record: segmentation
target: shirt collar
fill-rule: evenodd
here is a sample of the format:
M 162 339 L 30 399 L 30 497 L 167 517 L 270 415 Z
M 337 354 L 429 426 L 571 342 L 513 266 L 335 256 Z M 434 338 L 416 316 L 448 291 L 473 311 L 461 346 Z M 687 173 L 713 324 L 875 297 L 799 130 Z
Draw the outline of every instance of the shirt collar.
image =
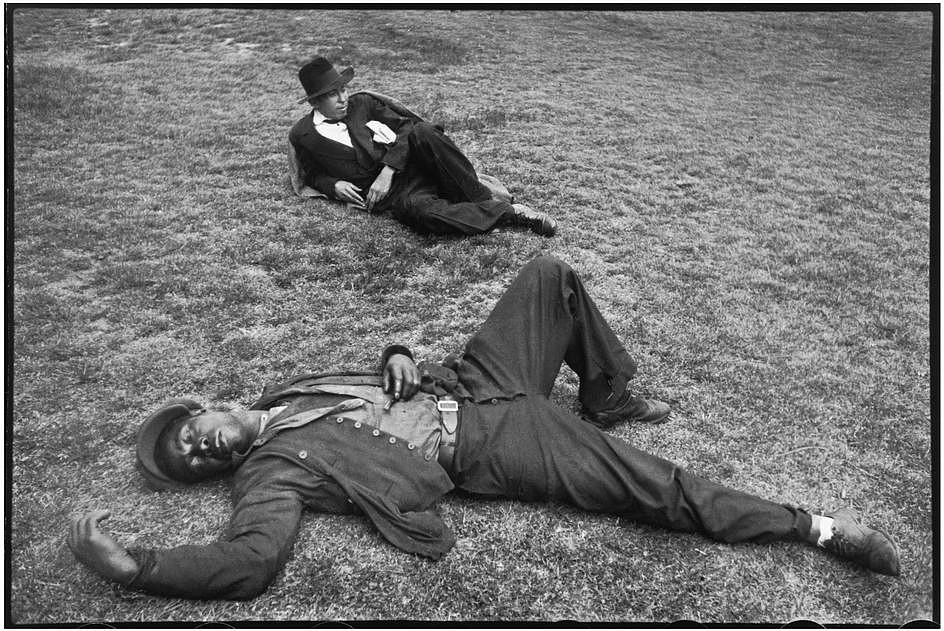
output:
M 313 125 L 317 126 L 318 125 L 324 123 L 328 118 L 322 114 L 318 109 L 313 109 L 312 119 Z

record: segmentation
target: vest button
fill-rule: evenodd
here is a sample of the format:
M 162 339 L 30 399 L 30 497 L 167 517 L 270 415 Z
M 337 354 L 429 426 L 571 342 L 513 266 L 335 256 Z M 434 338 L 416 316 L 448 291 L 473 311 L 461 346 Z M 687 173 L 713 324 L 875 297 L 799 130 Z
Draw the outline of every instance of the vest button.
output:
M 391 445 L 395 444 L 396 442 L 396 438 L 394 437 L 390 437 L 388 441 Z
M 414 450 L 415 449 L 415 445 L 412 443 L 408 443 L 407 447 L 409 451 L 410 450 Z
M 343 423 L 344 420 L 343 417 L 337 417 L 336 419 L 336 423 L 340 424 Z
M 491 404 L 493 404 L 493 405 L 498 403 L 498 399 L 496 398 L 492 398 L 491 400 Z
M 424 458 L 427 461 L 431 460 L 431 456 L 429 455 L 424 456 Z
M 372 435 L 376 437 L 380 436 L 380 432 L 377 428 L 372 431 Z
M 298 453 L 298 457 L 301 459 L 306 459 L 308 456 L 308 452 L 305 450 L 303 450 Z
M 362 427 L 362 422 L 358 421 L 354 423 L 354 427 L 359 429 L 360 428 Z

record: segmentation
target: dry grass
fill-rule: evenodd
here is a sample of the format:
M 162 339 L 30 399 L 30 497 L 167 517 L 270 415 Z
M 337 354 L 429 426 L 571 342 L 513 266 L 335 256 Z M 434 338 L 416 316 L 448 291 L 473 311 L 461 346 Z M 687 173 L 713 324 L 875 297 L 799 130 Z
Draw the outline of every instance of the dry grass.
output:
M 738 13 L 48 9 L 36 7 L 6 12 L 13 55 L 15 205 L 6 212 L 14 228 L 12 399 L 8 624 L 168 621 L 382 620 L 781 623 L 796 620 L 897 625 L 939 616 L 933 585 L 931 378 L 929 344 L 931 12 Z M 103 506 L 114 510 L 108 526 L 124 544 L 163 546 L 214 540 L 229 514 L 224 483 L 169 496 L 146 493 L 132 466 L 133 436 L 141 417 L 168 396 L 192 395 L 209 402 L 250 403 L 266 382 L 310 369 L 371 368 L 384 343 L 403 341 L 431 359 L 459 349 L 521 265 L 542 252 L 571 261 L 641 365 L 637 388 L 674 403 L 674 422 L 660 427 L 620 427 L 616 433 L 712 479 L 777 500 L 821 510 L 851 504 L 898 536 L 905 572 L 899 580 L 876 576 L 799 545 L 725 546 L 560 506 L 444 499 L 441 511 L 460 537 L 458 547 L 437 564 L 399 553 L 361 519 L 308 515 L 288 565 L 265 595 L 247 603 L 193 602 L 155 598 L 113 587 L 78 567 L 63 542 L 68 516 Z M 554 240 L 515 231 L 465 239 L 420 237 L 389 220 L 290 195 L 284 171 L 287 128 L 302 114 L 295 72 L 315 52 L 357 66 L 356 86 L 388 92 L 439 121 L 482 169 L 505 180 L 518 198 L 554 214 L 563 226 Z M 562 405 L 575 406 L 576 379 L 565 370 L 556 396 Z

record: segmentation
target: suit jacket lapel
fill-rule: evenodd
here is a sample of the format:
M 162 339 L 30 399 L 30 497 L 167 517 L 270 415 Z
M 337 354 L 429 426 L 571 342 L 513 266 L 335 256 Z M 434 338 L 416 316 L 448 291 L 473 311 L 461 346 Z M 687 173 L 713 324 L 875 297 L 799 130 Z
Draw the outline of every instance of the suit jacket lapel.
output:
M 313 154 L 317 156 L 324 156 L 330 159 L 342 159 L 349 160 L 351 149 L 342 143 L 333 140 L 321 135 L 315 128 L 310 115 L 305 118 L 305 122 L 301 130 L 301 139 L 307 149 Z M 354 148 L 355 154 L 360 153 Z M 356 144 L 354 142 L 352 137 L 352 144 Z
M 373 132 L 365 125 L 369 114 L 363 106 L 355 106 L 345 119 L 352 142 L 354 146 L 358 161 L 364 168 L 371 169 L 376 165 L 382 154 L 375 146 L 373 142 Z
M 374 168 L 382 155 L 381 151 L 374 146 L 372 131 L 365 125 L 369 112 L 362 106 L 352 108 L 345 119 L 351 139 L 356 160 L 361 167 L 369 171 Z M 343 144 L 327 138 L 317 132 L 309 114 L 305 119 L 301 132 L 301 139 L 305 146 L 313 155 L 323 157 L 329 160 L 350 160 L 350 148 Z

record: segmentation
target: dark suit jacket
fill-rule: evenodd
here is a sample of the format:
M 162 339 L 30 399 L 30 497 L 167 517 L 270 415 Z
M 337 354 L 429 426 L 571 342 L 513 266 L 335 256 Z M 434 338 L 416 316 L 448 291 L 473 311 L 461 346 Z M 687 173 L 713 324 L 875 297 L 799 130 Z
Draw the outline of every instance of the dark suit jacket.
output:
M 306 174 L 306 184 L 331 197 L 335 197 L 335 183 L 339 180 L 346 180 L 365 190 L 370 186 L 385 164 L 399 171 L 404 170 L 409 159 L 409 134 L 413 127 L 414 120 L 395 111 L 382 101 L 367 93 L 356 93 L 349 97 L 348 113 L 345 118 L 354 149 L 324 137 L 318 133 L 313 125 L 311 112 L 296 123 L 290 131 L 289 138 Z M 373 142 L 373 133 L 365 124 L 372 120 L 382 122 L 396 133 L 397 139 L 391 146 Z

